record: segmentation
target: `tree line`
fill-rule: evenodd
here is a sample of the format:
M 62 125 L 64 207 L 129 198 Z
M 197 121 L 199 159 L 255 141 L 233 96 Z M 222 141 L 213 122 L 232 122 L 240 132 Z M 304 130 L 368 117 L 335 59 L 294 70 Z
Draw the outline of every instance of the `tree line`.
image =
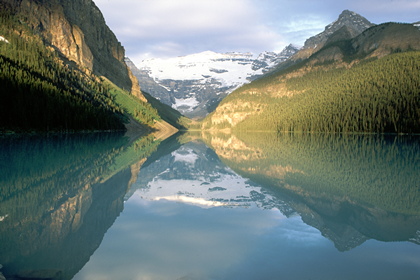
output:
M 241 94 L 239 98 L 243 100 L 251 100 L 262 103 L 262 113 L 253 115 L 237 125 L 237 130 L 273 130 L 281 132 L 286 131 L 339 133 L 359 132 L 374 133 L 420 133 L 420 52 L 408 52 L 389 55 L 381 59 L 365 62 L 350 69 L 318 70 L 309 72 L 302 76 L 280 81 L 271 79 L 267 82 L 262 81 L 258 86 L 259 95 Z M 280 83 L 284 83 L 289 92 L 297 92 L 290 97 L 273 98 L 272 92 Z M 266 92 L 269 85 L 271 92 Z
M 30 130 L 39 131 L 109 130 L 121 130 L 125 128 L 123 124 L 127 119 L 124 115 L 124 109 L 115 102 L 115 98 L 97 77 L 83 72 L 70 66 L 71 62 L 66 63 L 51 47 L 46 47 L 42 39 L 27 28 L 15 17 L 4 12 L 0 16 L 0 35 L 6 38 L 8 42 L 0 41 L 0 94 L 2 101 L 0 105 L 0 131 L 26 131 Z

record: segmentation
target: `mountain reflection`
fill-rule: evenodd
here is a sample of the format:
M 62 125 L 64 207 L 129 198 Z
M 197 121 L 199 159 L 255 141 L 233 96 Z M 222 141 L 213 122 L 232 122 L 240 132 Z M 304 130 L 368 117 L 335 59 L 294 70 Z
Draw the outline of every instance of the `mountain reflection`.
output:
M 149 201 L 167 200 L 192 205 L 201 209 L 220 207 L 241 209 L 255 207 L 279 211 L 286 217 L 300 216 L 305 223 L 319 230 L 323 236 L 331 240 L 339 251 L 351 250 L 371 238 L 380 241 L 408 241 L 420 245 L 420 188 L 419 184 L 420 156 L 420 145 L 417 137 L 352 135 L 348 136 L 329 135 L 219 134 L 185 135 L 157 141 L 151 136 L 140 138 L 132 142 L 118 133 L 44 137 L 16 137 L 0 139 L 0 185 L 0 261 L 4 275 L 21 279 L 70 279 L 83 268 L 100 245 L 105 234 L 124 209 L 124 200 Z
M 124 196 L 131 182 L 135 181 L 132 169 L 136 167 L 136 163 L 153 150 L 153 141 L 147 138 L 142 138 L 133 143 L 129 143 L 128 139 L 119 134 L 110 133 L 102 134 L 93 134 L 41 137 L 16 137 L 0 139 L 1 158 L 0 181 L 0 262 L 3 266 L 2 272 L 7 276 L 16 279 L 71 279 L 88 261 L 93 252 L 98 248 L 105 233 L 123 209 Z
M 420 245 L 420 215 L 419 168 L 420 149 L 417 137 L 376 136 L 354 135 L 343 136 L 331 135 L 311 135 L 241 134 L 207 134 L 202 135 L 174 150 L 167 152 L 165 156 L 143 168 L 128 197 L 134 194 L 143 199 L 176 201 L 204 207 L 247 207 L 252 204 L 265 209 L 279 209 L 285 216 L 300 215 L 304 222 L 320 230 L 324 236 L 333 241 L 339 251 L 351 250 L 369 239 L 384 241 L 410 241 Z
M 356 247 L 368 239 L 374 239 L 382 241 L 410 241 L 420 245 L 420 174 L 420 148 L 418 137 L 403 136 L 329 135 L 296 135 L 256 134 L 249 133 L 234 135 L 217 135 L 207 134 L 202 137 L 216 152 L 223 162 L 245 178 L 249 178 L 264 187 L 272 196 L 282 200 L 302 217 L 304 222 L 320 230 L 324 236 L 332 240 L 338 250 L 343 251 Z

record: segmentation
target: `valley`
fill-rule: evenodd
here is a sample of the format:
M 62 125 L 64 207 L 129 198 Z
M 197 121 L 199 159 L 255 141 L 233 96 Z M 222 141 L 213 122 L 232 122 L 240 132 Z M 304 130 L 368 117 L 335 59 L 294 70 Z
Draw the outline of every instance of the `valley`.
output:
M 143 133 L 164 130 L 160 135 L 170 135 L 179 130 L 197 129 L 210 130 L 233 130 L 344 133 L 420 133 L 419 72 L 420 30 L 417 23 L 394 23 L 374 24 L 355 12 L 344 10 L 335 21 L 325 27 L 324 31 L 307 39 L 301 48 L 290 44 L 280 52 L 265 51 L 257 55 L 244 52 L 219 53 L 210 51 L 172 58 L 154 58 L 135 63 L 125 56 L 124 49 L 119 43 L 94 4 L 85 3 L 87 17 L 95 19 L 96 25 L 90 27 L 85 20 L 76 19 L 74 15 L 81 12 L 79 7 L 56 0 L 49 6 L 2 0 L 3 9 L 0 42 L 2 65 L 1 77 L 5 101 L 2 105 L 0 130 L 5 131 L 56 131 L 141 129 Z M 48 11 L 67 23 L 63 30 L 54 29 L 55 18 L 44 20 L 39 17 Z M 105 48 L 98 47 L 102 39 L 110 45 Z M 18 104 L 17 100 L 27 100 L 17 107 L 8 104 Z M 30 14 L 29 10 L 37 8 L 38 14 Z M 63 39 L 64 33 L 72 34 L 71 38 Z
M 41 279 L 61 280 L 122 279 L 370 279 L 418 279 L 420 270 L 420 177 L 420 22 L 394 22 L 374 23 L 353 11 L 343 10 L 336 19 L 320 20 L 326 1 L 310 1 L 294 9 L 275 1 L 224 1 L 222 10 L 218 1 L 180 1 L 0 0 L 0 280 Z M 300 47 L 286 40 L 286 32 L 305 34 L 306 41 Z M 207 49 L 186 53 L 196 36 Z M 315 17 L 292 20 L 302 10 L 310 10 Z M 151 58 L 150 48 L 169 54 L 184 54 Z M 97 4 L 114 10 L 105 18 Z M 218 21 L 212 16 L 221 14 L 230 18 Z M 185 44 L 172 40 L 175 32 Z M 108 22 L 121 24 L 111 31 Z M 286 25 L 277 19 L 289 19 Z
M 239 87 L 254 80 L 275 68 L 279 64 L 287 60 L 298 51 L 298 47 L 289 44 L 281 53 L 265 52 L 255 56 L 250 53 L 217 53 L 208 51 L 183 57 L 164 59 L 152 59 L 139 62 L 139 69 L 130 60 L 128 64 L 142 86 L 143 90 L 150 93 L 164 103 L 179 111 L 187 117 L 201 119 L 214 110 L 223 98 Z

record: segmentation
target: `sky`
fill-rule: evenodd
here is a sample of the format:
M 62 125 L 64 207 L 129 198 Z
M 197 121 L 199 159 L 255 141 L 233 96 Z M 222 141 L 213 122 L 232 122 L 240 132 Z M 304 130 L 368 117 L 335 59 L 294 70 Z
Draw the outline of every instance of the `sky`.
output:
M 256 55 L 264 51 L 271 51 L 280 52 L 283 48 L 291 43 L 302 47 L 306 39 L 323 31 L 325 26 L 336 20 L 341 12 L 346 9 L 353 11 L 363 16 L 373 23 L 377 24 L 391 21 L 412 23 L 420 20 L 420 0 L 93 0 L 102 12 L 108 25 L 125 48 L 127 56 L 137 65 L 144 59 L 157 58 L 169 58 L 207 51 L 222 52 L 250 52 Z

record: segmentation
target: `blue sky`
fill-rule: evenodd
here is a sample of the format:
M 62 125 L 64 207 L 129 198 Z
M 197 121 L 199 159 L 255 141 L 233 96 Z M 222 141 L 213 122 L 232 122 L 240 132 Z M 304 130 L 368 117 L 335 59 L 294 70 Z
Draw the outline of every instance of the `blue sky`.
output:
M 305 39 L 324 30 L 325 26 L 337 19 L 340 13 L 346 9 L 359 13 L 373 23 L 380 23 L 392 21 L 410 23 L 420 21 L 420 0 L 274 0 L 115 0 L 93 0 L 102 12 L 108 25 L 113 31 L 126 49 L 126 55 L 132 59 L 136 64 L 147 58 L 165 58 L 185 55 L 209 50 L 217 52 L 229 52 L 233 51 L 250 52 L 257 54 L 263 51 L 280 51 L 289 44 L 303 45 Z

